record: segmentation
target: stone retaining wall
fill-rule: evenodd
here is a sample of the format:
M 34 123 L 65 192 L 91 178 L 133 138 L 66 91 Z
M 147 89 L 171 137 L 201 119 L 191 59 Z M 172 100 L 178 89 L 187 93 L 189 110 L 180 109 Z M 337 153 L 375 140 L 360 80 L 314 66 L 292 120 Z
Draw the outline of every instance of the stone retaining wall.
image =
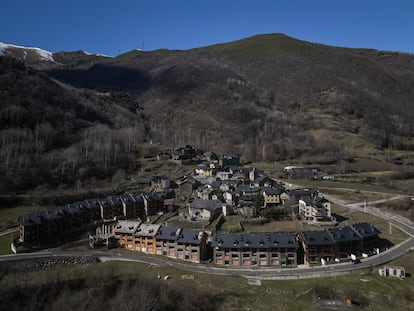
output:
M 0 275 L 3 275 L 11 273 L 15 273 L 35 271 L 52 269 L 60 265 L 74 265 L 87 264 L 97 262 L 96 257 L 92 256 L 78 256 L 74 257 L 64 256 L 62 257 L 52 257 L 36 258 L 28 259 L 12 260 L 4 261 L 0 262 Z

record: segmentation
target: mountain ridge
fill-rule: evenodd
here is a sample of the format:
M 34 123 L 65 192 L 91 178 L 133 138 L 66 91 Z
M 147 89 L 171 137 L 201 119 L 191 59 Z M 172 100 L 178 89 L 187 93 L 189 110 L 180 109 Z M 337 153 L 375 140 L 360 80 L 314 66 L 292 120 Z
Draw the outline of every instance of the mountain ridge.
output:
M 139 108 L 145 120 L 141 129 L 140 140 L 155 141 L 168 146 L 190 144 L 221 153 L 239 153 L 245 160 L 314 162 L 339 164 L 350 163 L 360 157 L 370 157 L 380 161 L 390 161 L 390 150 L 400 150 L 397 156 L 403 155 L 402 164 L 414 166 L 414 157 L 405 154 L 414 149 L 414 56 L 404 53 L 335 47 L 298 40 L 282 34 L 267 34 L 254 36 L 236 41 L 186 50 L 130 51 L 112 58 L 90 55 L 81 51 L 53 53 L 56 63 L 27 65 L 35 68 L 49 79 L 73 86 L 75 92 L 87 92 L 89 96 L 122 96 L 125 105 Z

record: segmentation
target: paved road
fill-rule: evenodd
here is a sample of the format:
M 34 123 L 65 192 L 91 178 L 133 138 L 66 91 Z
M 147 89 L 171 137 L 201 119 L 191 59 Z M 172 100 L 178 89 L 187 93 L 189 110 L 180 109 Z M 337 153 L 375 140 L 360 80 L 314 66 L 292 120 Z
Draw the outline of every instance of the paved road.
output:
M 265 279 L 294 279 L 318 277 L 331 276 L 346 274 L 356 270 L 371 268 L 386 263 L 403 255 L 411 249 L 414 249 L 414 239 L 410 238 L 394 247 L 379 254 L 362 260 L 358 264 L 346 263 L 334 264 L 330 265 L 309 267 L 310 266 L 301 266 L 297 268 L 222 268 L 205 265 L 199 265 L 189 264 L 148 255 L 132 253 L 131 255 L 127 254 L 112 254 L 108 256 L 108 254 L 101 254 L 104 256 L 98 256 L 102 261 L 119 260 L 135 261 L 162 266 L 170 266 L 179 269 L 188 271 L 221 275 L 227 275 L 242 276 L 250 278 Z
M 367 213 L 384 219 L 390 222 L 394 226 L 398 228 L 409 236 L 414 238 L 414 223 L 405 217 L 388 212 L 383 209 L 368 206 L 366 209 Z M 334 196 L 330 195 L 325 195 L 325 199 L 326 198 L 333 203 L 347 208 L 351 210 L 357 211 L 364 212 L 364 202 L 360 203 L 355 203 L 349 204 L 344 201 L 339 199 Z M 383 203 L 389 201 L 400 199 L 406 197 L 406 196 L 399 195 L 391 198 L 375 201 L 377 203 Z

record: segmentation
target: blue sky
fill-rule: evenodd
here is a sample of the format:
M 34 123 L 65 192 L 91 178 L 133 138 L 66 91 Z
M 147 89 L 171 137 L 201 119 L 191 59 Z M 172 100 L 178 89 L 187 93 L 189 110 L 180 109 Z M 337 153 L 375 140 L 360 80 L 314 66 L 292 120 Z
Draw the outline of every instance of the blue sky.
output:
M 236 40 L 257 34 L 270 33 L 284 33 L 295 38 L 324 44 L 348 47 L 361 47 L 414 53 L 414 0 L 408 0 L 272 0 L 142 0 L 0 0 L 0 42 L 39 47 L 53 52 L 62 51 L 86 50 L 92 53 L 115 55 L 137 48 L 152 50 L 161 48 L 176 49 L 187 49 Z

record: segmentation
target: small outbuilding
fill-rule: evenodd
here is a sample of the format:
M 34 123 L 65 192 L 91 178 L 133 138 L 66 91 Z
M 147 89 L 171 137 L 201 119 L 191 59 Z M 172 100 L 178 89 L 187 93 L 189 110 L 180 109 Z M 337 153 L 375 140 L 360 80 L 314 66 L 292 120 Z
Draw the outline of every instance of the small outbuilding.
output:
M 382 276 L 390 276 L 397 277 L 401 279 L 404 279 L 406 274 L 405 272 L 405 268 L 400 266 L 392 266 L 386 265 L 379 269 L 379 275 Z

